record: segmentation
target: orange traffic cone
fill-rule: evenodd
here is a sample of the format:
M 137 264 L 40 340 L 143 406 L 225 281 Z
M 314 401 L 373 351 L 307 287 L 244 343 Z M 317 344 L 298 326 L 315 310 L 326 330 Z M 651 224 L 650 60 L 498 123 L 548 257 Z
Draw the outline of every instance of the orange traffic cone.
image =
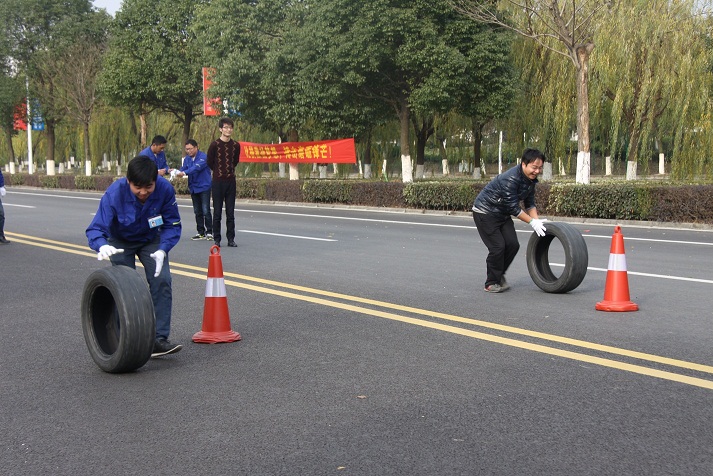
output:
M 595 310 L 620 312 L 629 311 L 638 311 L 638 305 L 630 301 L 627 270 L 626 263 L 624 241 L 620 226 L 616 226 L 612 238 L 605 289 L 604 300 L 595 304 Z
M 192 342 L 201 343 L 222 343 L 233 342 L 241 340 L 240 334 L 231 330 L 227 298 L 219 247 L 214 245 L 210 250 L 209 262 L 205 296 L 204 312 L 202 330 L 193 335 Z

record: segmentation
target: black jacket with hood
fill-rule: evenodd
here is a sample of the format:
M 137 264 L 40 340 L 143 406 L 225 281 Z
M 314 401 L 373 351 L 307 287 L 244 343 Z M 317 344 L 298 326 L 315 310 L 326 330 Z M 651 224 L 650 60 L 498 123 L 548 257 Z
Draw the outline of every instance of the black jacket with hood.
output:
M 538 181 L 537 179 L 531 180 L 522 172 L 522 162 L 494 178 L 477 196 L 474 202 L 473 211 L 488 214 L 498 214 L 512 216 L 518 216 L 522 211 L 520 201 L 524 202 L 525 211 L 535 207 L 535 186 Z

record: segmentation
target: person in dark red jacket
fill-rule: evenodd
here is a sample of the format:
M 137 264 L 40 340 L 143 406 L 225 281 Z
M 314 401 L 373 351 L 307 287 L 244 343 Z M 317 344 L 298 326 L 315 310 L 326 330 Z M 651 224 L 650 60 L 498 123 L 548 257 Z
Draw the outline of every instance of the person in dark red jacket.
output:
M 486 261 L 487 277 L 484 288 L 485 292 L 500 293 L 510 288 L 504 276 L 518 252 L 519 246 L 512 215 L 529 224 L 539 236 L 544 236 L 546 231 L 543 222 L 548 221 L 539 219 L 535 203 L 535 186 L 538 181 L 537 177 L 542 170 L 545 159 L 544 154 L 536 149 L 526 149 L 519 164 L 494 178 L 477 196 L 472 208 L 473 216 L 479 235 L 489 251 Z M 520 205 L 521 200 L 525 206 L 524 211 Z
M 239 162 L 240 152 L 240 144 L 231 138 L 233 132 L 234 124 L 230 118 L 222 118 L 219 122 L 220 137 L 211 143 L 208 149 L 207 156 L 208 167 L 213 171 L 211 188 L 213 203 L 213 235 L 215 245 L 220 246 L 221 242 L 221 224 L 223 204 L 225 203 L 226 225 L 226 235 L 228 247 L 236 247 L 235 236 L 235 219 L 234 212 L 236 197 L 236 183 L 235 168 Z

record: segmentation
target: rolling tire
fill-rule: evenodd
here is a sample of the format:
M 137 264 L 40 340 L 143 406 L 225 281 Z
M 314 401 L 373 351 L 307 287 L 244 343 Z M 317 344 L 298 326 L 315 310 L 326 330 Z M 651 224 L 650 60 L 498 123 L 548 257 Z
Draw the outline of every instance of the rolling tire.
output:
M 565 293 L 571 291 L 581 284 L 586 274 L 588 265 L 588 252 L 585 240 L 579 231 L 566 223 L 556 222 L 545 222 L 546 232 L 545 236 L 541 237 L 534 232 L 527 243 L 526 260 L 529 273 L 535 284 L 544 291 L 550 293 Z M 564 270 L 558 279 L 552 271 L 549 260 L 549 249 L 554 238 L 558 238 L 564 249 L 565 259 Z
M 86 344 L 93 360 L 104 372 L 115 373 L 130 372 L 143 366 L 150 359 L 155 338 L 155 321 L 153 303 L 148 285 L 134 269 L 126 266 L 112 266 L 95 271 L 89 276 L 84 287 L 81 310 L 82 326 Z

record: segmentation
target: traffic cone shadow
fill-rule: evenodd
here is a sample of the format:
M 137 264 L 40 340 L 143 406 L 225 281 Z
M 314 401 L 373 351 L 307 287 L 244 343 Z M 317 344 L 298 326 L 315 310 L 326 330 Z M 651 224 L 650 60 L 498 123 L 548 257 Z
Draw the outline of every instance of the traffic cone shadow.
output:
M 612 238 L 604 297 L 603 301 L 596 303 L 595 310 L 617 312 L 638 311 L 638 305 L 630 300 L 624 241 L 620 226 L 616 226 Z
M 241 335 L 231 329 L 227 297 L 219 246 L 213 245 L 210 250 L 206 288 L 202 330 L 194 334 L 192 340 L 197 343 L 227 343 L 241 340 Z

